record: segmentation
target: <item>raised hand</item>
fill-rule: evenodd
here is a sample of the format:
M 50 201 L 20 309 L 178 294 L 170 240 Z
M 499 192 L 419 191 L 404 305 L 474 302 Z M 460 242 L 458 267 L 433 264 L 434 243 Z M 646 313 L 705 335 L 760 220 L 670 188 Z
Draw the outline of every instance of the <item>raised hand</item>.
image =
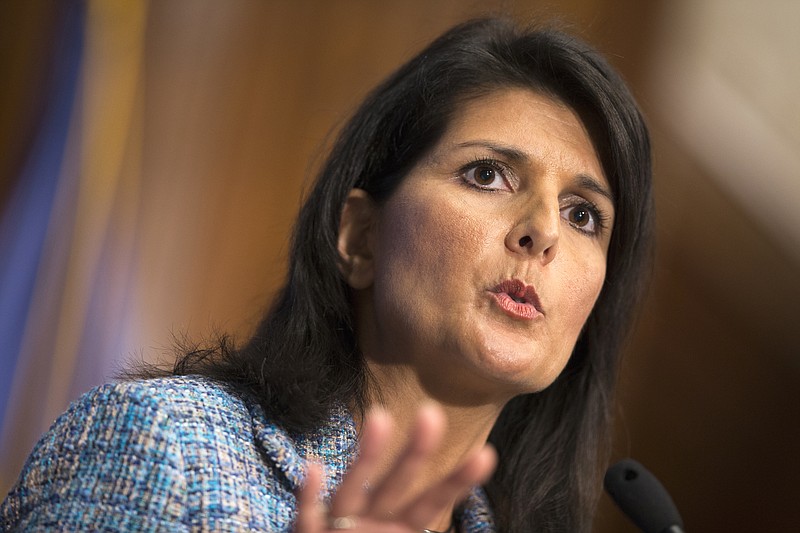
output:
M 315 463 L 309 466 L 306 483 L 298 494 L 298 515 L 295 533 L 316 533 L 339 530 L 344 530 L 380 533 L 418 533 L 452 510 L 453 504 L 463 498 L 472 487 L 482 483 L 491 475 L 496 463 L 496 453 L 489 444 L 472 453 L 443 479 L 418 494 L 412 492 L 413 483 L 439 445 L 445 430 L 445 419 L 440 407 L 430 405 L 421 408 L 407 445 L 381 481 L 375 483 L 372 477 L 380 464 L 391 437 L 392 423 L 390 416 L 379 410 L 372 410 L 366 417 L 360 445 L 360 456 L 352 465 L 333 498 L 328 513 L 320 506 L 319 497 L 323 476 L 321 467 Z M 365 488 L 368 479 L 371 484 L 368 492 Z

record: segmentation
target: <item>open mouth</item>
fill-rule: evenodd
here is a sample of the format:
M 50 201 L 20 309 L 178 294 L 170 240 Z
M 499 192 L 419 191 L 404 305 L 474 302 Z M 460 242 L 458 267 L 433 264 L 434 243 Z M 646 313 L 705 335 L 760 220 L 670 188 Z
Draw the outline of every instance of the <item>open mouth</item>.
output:
M 534 288 L 517 279 L 511 279 L 502 282 L 495 287 L 490 291 L 498 305 L 506 314 L 515 318 L 530 320 L 538 317 L 544 314 L 537 294 Z

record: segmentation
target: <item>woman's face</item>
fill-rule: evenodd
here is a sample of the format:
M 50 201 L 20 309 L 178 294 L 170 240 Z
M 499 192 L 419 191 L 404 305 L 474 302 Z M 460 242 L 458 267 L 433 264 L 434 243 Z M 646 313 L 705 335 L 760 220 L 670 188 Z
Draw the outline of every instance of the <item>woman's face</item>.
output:
M 371 250 L 371 286 L 356 293 L 359 340 L 368 360 L 413 369 L 423 384 L 441 394 L 461 394 L 471 398 L 509 398 L 519 393 L 539 391 L 551 384 L 565 366 L 603 284 L 614 212 L 611 190 L 587 132 L 574 112 L 557 101 L 524 89 L 505 89 L 467 103 L 455 116 L 441 140 L 409 174 L 379 211 L 369 239 Z

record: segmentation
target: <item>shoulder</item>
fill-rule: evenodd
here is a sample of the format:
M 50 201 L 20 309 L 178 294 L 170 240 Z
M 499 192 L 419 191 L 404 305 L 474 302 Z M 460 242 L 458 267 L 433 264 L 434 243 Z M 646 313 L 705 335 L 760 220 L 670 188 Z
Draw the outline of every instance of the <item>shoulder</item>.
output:
M 37 448 L 42 454 L 54 447 L 64 450 L 93 447 L 108 451 L 118 450 L 140 453 L 171 449 L 182 457 L 184 448 L 218 441 L 218 433 L 241 434 L 241 438 L 248 438 L 251 415 L 244 400 L 235 394 L 231 388 L 204 378 L 194 377 L 172 377 L 158 379 L 105 384 L 90 391 L 69 406 L 67 411 L 57 419 Z M 174 465 L 181 468 L 187 465 Z
M 179 384 L 157 379 L 165 386 L 144 381 L 109 384 L 93 389 L 71 404 L 39 441 L 30 455 L 17 482 L 0 508 L 0 528 L 39 529 L 56 528 L 64 530 L 92 524 L 99 528 L 112 530 L 171 527 L 182 523 L 186 515 L 187 482 L 182 441 L 175 414 L 196 394 L 179 395 L 171 393 L 177 387 L 190 391 L 196 390 L 199 384 Z
M 68 528 L 81 523 L 112 530 L 199 528 L 209 530 L 279 530 L 290 525 L 294 514 L 294 492 L 304 479 L 305 458 L 334 451 L 324 462 L 330 463 L 331 487 L 338 481 L 336 473 L 343 472 L 355 446 L 355 432 L 345 417 L 334 417 L 330 425 L 308 435 L 291 435 L 269 420 L 255 400 L 227 385 L 206 378 L 189 376 L 106 384 L 89 392 L 72 404 L 37 444 L 27 462 L 17 484 L 0 507 L 0 530 L 10 526 Z
M 66 414 L 83 414 L 93 406 L 101 406 L 112 414 L 116 411 L 135 410 L 162 412 L 167 415 L 179 417 L 184 412 L 211 408 L 213 413 L 217 415 L 226 411 L 246 413 L 244 401 L 231 386 L 199 376 L 176 376 L 154 379 L 126 381 L 106 384 L 91 390 L 71 405 Z
M 206 432 L 214 432 L 224 428 L 230 430 L 242 429 L 247 437 L 252 413 L 245 398 L 228 385 L 205 378 L 195 376 L 163 378 L 107 384 L 92 390 L 79 399 L 64 415 L 69 418 L 94 418 L 98 416 L 107 423 L 112 422 L 118 430 L 130 427 L 131 431 L 142 430 L 141 422 L 168 424 L 178 440 L 199 438 Z

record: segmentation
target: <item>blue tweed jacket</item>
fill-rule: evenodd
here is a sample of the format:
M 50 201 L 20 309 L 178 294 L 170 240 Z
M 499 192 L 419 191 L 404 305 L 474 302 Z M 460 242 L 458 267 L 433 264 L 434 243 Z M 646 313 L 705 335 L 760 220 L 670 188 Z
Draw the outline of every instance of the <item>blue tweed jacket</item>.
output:
M 0 531 L 56 530 L 61 531 L 291 531 L 295 512 L 295 491 L 303 484 L 305 459 L 313 458 L 325 465 L 327 495 L 334 491 L 357 452 L 357 435 L 352 417 L 345 411 L 335 414 L 327 425 L 310 434 L 291 435 L 271 423 L 254 399 L 243 397 L 225 385 L 198 377 L 176 377 L 105 385 L 91 391 L 70 406 L 36 445 L 18 480 L 0 507 Z M 495 531 L 484 493 L 479 488 L 470 495 L 460 512 L 461 531 L 471 533 Z

